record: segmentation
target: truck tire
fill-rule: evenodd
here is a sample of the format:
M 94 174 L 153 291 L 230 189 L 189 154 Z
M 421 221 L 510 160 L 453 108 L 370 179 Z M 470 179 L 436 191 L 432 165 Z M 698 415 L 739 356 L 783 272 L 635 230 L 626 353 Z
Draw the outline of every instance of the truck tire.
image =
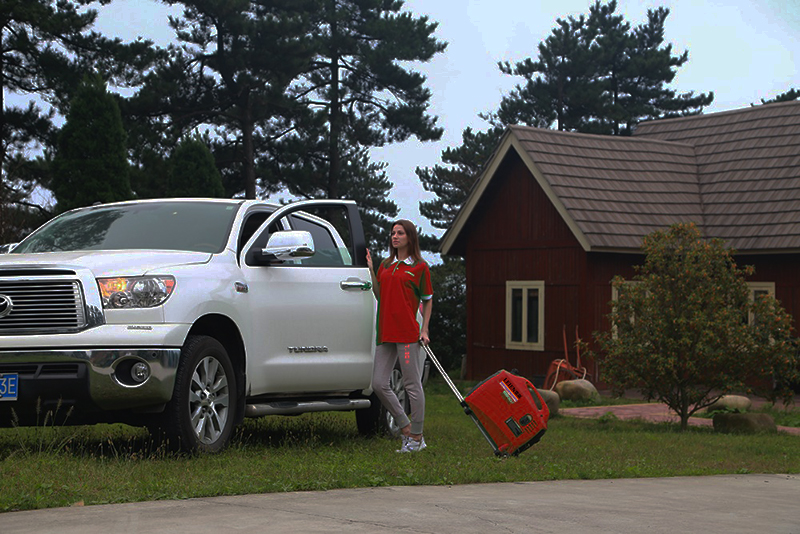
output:
M 173 396 L 165 410 L 159 434 L 161 440 L 166 439 L 168 448 L 190 453 L 215 453 L 224 449 L 229 442 L 233 432 L 238 395 L 234 370 L 226 349 L 216 339 L 206 336 L 189 336 L 182 349 Z

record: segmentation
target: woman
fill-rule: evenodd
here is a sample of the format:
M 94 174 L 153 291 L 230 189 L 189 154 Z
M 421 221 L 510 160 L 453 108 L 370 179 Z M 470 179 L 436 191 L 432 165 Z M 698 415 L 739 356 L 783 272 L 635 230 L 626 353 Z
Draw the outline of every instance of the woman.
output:
M 420 343 L 429 344 L 428 329 L 432 306 L 432 290 L 429 267 L 421 256 L 416 228 L 409 220 L 400 220 L 392 224 L 389 257 L 380 264 L 376 273 L 373 268 L 371 254 L 367 249 L 367 261 L 373 281 L 373 290 L 378 302 L 376 349 L 373 382 L 376 394 L 385 408 L 391 413 L 402 433 L 402 447 L 396 452 L 417 452 L 426 448 L 423 432 L 425 401 L 421 380 L 421 371 L 419 359 Z M 399 356 L 404 386 L 410 402 L 410 418 L 405 412 L 390 385 L 390 376 Z M 422 326 L 417 323 L 417 312 L 422 303 Z

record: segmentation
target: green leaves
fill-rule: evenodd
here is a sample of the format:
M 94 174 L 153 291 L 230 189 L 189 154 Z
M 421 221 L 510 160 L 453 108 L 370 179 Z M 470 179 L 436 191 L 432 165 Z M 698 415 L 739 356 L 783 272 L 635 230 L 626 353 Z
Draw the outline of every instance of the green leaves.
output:
M 680 415 L 684 426 L 689 415 L 713 402 L 720 394 L 757 388 L 768 398 L 790 395 L 788 384 L 797 379 L 798 365 L 795 343 L 791 335 L 791 318 L 770 294 L 753 300 L 745 278 L 753 274 L 752 268 L 739 268 L 734 260 L 733 251 L 725 248 L 722 241 L 703 238 L 694 224 L 674 224 L 668 230 L 651 234 L 643 240 L 644 264 L 638 267 L 633 282 L 616 277 L 613 282 L 618 295 L 609 318 L 614 329 L 598 336 L 603 352 L 600 356 L 605 379 L 617 389 L 640 388 L 647 397 L 660 400 Z

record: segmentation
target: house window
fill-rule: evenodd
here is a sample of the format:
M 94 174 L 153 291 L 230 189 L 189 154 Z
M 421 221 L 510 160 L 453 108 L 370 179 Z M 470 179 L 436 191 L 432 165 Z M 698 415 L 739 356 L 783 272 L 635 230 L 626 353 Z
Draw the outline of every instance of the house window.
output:
M 506 281 L 506 348 L 513 350 L 544 350 L 544 281 Z
M 775 296 L 775 282 L 749 282 L 747 283 L 750 293 L 750 301 L 753 302 L 758 298 L 765 296 Z M 750 313 L 748 317 L 748 324 L 753 324 L 755 320 L 754 314 Z
M 612 285 L 612 306 L 616 305 L 617 301 L 619 300 L 622 293 L 625 293 L 625 291 L 641 283 L 642 282 L 637 281 L 633 281 L 627 280 L 620 286 Z M 618 334 L 618 327 L 616 323 L 612 325 L 612 338 L 617 340 Z M 631 324 L 635 324 L 635 316 L 631 315 L 630 320 Z

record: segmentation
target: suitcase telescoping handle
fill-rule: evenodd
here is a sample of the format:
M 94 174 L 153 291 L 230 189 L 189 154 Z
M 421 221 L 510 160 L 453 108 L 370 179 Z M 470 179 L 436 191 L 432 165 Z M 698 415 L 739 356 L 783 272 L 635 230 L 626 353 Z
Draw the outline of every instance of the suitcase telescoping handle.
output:
M 483 425 L 470 408 L 464 398 L 430 348 L 427 344 L 421 343 L 428 356 L 433 362 L 439 372 L 459 401 L 466 414 L 473 420 L 481 433 L 493 449 L 495 454 L 502 456 L 504 454 L 498 447 L 494 440 L 486 430 Z
M 465 406 L 464 398 L 451 379 L 428 345 L 423 343 L 421 343 L 428 356 L 433 362 L 439 372 L 458 399 L 463 406 Z

